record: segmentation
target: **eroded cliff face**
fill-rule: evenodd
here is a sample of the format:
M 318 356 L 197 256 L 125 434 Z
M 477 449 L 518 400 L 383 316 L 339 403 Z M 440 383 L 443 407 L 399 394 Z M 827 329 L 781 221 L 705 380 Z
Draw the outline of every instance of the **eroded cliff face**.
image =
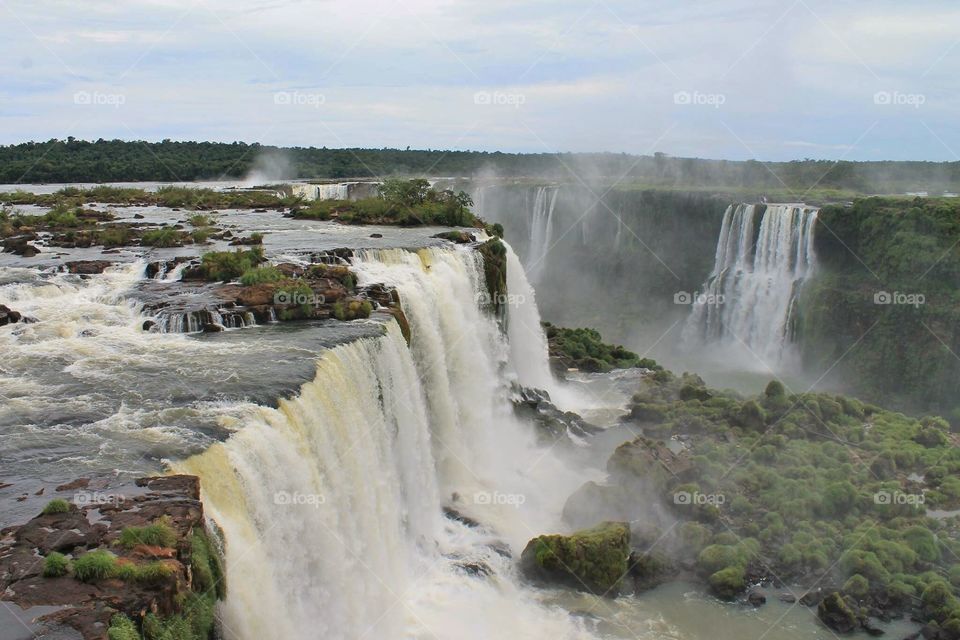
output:
M 107 489 L 104 481 L 84 479 L 55 488 L 43 512 L 25 524 L 4 529 L 0 552 L 0 584 L 5 607 L 38 632 L 70 627 L 89 640 L 109 637 L 113 640 L 141 637 L 141 630 L 159 638 L 165 629 L 189 628 L 194 638 L 207 638 L 214 627 L 214 604 L 226 594 L 219 548 L 206 524 L 198 477 L 179 475 L 141 478 L 133 485 Z
M 822 208 L 817 234 L 818 272 L 806 286 L 800 299 L 799 337 L 806 369 L 822 372 L 833 366 L 824 383 L 887 405 L 911 411 L 933 411 L 957 419 L 960 366 L 960 311 L 955 294 L 960 286 L 960 257 L 955 246 L 960 233 L 960 203 L 952 199 L 864 198 L 848 206 L 830 206 Z

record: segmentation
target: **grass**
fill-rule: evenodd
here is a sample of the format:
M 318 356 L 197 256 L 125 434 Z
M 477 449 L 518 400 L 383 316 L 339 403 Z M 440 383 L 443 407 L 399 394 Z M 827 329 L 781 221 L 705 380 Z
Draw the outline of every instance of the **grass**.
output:
M 66 513 L 70 511 L 71 506 L 69 502 L 61 498 L 57 498 L 52 500 L 46 505 L 42 511 L 42 515 L 49 515 Z
M 272 266 L 263 266 L 250 269 L 244 272 L 240 278 L 241 283 L 245 286 L 251 286 L 259 284 L 277 282 L 283 280 L 285 277 L 282 272 Z
M 333 308 L 334 317 L 338 320 L 345 321 L 368 318 L 373 311 L 372 303 L 368 301 L 353 300 L 353 301 L 334 303 Z
M 222 562 L 218 551 L 211 540 L 203 530 L 198 528 L 193 531 L 191 538 L 190 560 L 195 591 L 213 591 L 218 599 L 223 599 L 226 594 L 226 585 Z
M 108 640 L 141 640 L 141 635 L 135 624 L 130 618 L 123 614 L 116 614 L 111 620 L 110 626 L 108 630 Z
M 146 585 L 157 585 L 166 581 L 177 572 L 172 566 L 162 562 L 156 561 L 143 565 L 138 565 L 131 562 L 121 563 L 117 563 L 114 568 L 111 577 L 117 578 L 126 582 L 134 582 Z
M 214 233 L 214 229 L 210 228 L 199 228 L 201 229 L 196 229 L 190 233 L 192 241 L 196 244 L 206 244 L 210 236 Z
M 113 576 L 116 569 L 117 557 L 105 550 L 98 550 L 85 553 L 74 561 L 74 575 L 79 581 L 90 583 L 106 579 Z
M 45 557 L 42 576 L 50 578 L 63 576 L 69 573 L 71 566 L 70 560 L 63 554 L 56 552 L 52 552 Z
M 142 237 L 141 242 L 144 246 L 148 246 L 158 248 L 168 248 L 178 246 L 182 244 L 182 236 L 178 231 L 170 227 L 163 227 L 163 228 L 147 231 Z
M 174 547 L 177 540 L 176 532 L 162 519 L 154 523 L 143 527 L 126 527 L 122 531 L 117 543 L 128 549 L 141 545 L 165 547 Z

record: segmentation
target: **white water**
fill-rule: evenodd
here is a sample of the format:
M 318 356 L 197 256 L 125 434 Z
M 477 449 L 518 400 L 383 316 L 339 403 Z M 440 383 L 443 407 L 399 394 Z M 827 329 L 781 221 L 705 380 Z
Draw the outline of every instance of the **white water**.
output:
M 239 434 L 178 466 L 201 476 L 210 515 L 223 527 L 227 542 L 228 599 L 223 609 L 226 638 L 566 638 L 592 638 L 566 611 L 538 603 L 536 592 L 518 586 L 511 560 L 500 556 L 489 545 L 502 539 L 517 555 L 527 540 L 543 531 L 558 530 L 561 503 L 585 478 L 571 472 L 547 450 L 538 449 L 530 428 L 513 418 L 504 372 L 512 371 L 513 347 L 504 340 L 494 319 L 477 304 L 484 286 L 478 255 L 467 249 L 428 249 L 415 253 L 399 250 L 367 251 L 354 258 L 360 283 L 381 282 L 398 287 L 412 334 L 409 348 L 393 321 L 383 337 L 363 339 L 329 350 L 319 359 L 316 380 L 303 386 L 299 397 L 281 402 L 278 409 L 256 408 Z M 485 524 L 478 530 L 442 517 L 441 507 L 447 504 Z M 473 577 L 457 566 L 464 561 L 486 564 L 492 575 Z M 301 504 L 284 504 L 283 496 L 301 496 Z
M 552 247 L 553 233 L 553 218 L 557 199 L 560 189 L 556 187 L 539 186 L 536 190 L 530 220 L 531 229 L 530 234 L 530 246 L 525 267 L 529 278 L 534 282 L 538 281 L 545 266 L 547 255 Z
M 685 340 L 697 343 L 716 340 L 730 347 L 748 350 L 753 367 L 776 371 L 792 364 L 791 332 L 794 308 L 801 285 L 815 268 L 814 231 L 818 210 L 804 205 L 779 204 L 762 206 L 740 204 L 726 209 L 717 245 L 714 267 L 691 311 L 685 329 Z M 761 207 L 764 211 L 756 231 L 758 211 Z

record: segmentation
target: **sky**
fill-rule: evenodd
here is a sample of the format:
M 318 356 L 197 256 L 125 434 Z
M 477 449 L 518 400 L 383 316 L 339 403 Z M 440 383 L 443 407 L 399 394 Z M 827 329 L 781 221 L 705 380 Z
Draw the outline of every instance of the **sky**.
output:
M 960 4 L 948 2 L 905 2 L 832 0 L 718 1 L 406 0 L 298 1 L 286 0 L 0 0 L 0 15 L 7 26 L 0 47 L 0 144 L 55 138 L 242 141 L 287 146 L 433 148 L 521 152 L 602 151 L 733 159 L 960 160 L 960 119 L 956 118 L 960 86 Z

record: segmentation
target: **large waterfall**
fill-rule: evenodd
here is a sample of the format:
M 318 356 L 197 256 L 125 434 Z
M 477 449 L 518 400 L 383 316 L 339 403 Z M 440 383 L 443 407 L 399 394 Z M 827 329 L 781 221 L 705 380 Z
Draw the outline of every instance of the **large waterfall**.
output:
M 748 349 L 755 365 L 775 370 L 786 364 L 789 357 L 795 307 L 800 287 L 815 267 L 814 232 L 818 210 L 804 205 L 788 204 L 753 205 L 739 204 L 726 209 L 717 245 L 714 266 L 702 289 L 692 300 L 693 306 L 685 328 L 684 339 L 697 342 L 717 340 L 728 345 Z
M 525 265 L 528 275 L 533 281 L 537 281 L 545 266 L 547 255 L 552 247 L 554 225 L 553 220 L 558 195 L 560 191 L 559 187 L 538 186 L 535 192 L 532 208 L 530 242 L 530 247 Z
M 227 546 L 228 597 L 223 609 L 225 637 L 255 640 L 262 638 L 592 638 L 570 614 L 537 601 L 536 592 L 519 586 L 509 552 L 517 553 L 531 536 L 559 527 L 560 501 L 584 481 L 559 462 L 552 451 L 538 448 L 529 426 L 517 421 L 507 401 L 510 377 L 542 376 L 540 368 L 515 370 L 516 348 L 524 357 L 546 359 L 540 345 L 515 345 L 503 337 L 493 316 L 478 304 L 485 286 L 479 255 L 468 249 L 436 248 L 417 251 L 387 250 L 362 252 L 353 260 L 361 284 L 380 282 L 397 287 L 411 328 L 410 347 L 392 320 L 381 336 L 354 341 L 322 353 L 314 380 L 304 385 L 297 397 L 281 401 L 278 408 L 252 408 L 244 426 L 228 440 L 177 466 L 202 478 L 208 512 L 222 526 Z M 481 523 L 479 528 L 442 515 L 445 506 Z M 532 323 L 532 313 L 514 312 L 513 323 Z

